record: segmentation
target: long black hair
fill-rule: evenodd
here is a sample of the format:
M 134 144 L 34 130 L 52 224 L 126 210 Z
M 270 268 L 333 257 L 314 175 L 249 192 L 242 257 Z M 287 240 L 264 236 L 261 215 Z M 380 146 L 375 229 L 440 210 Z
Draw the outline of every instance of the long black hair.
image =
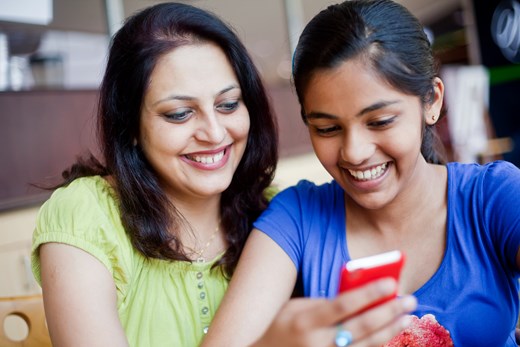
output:
M 293 59 L 293 81 L 300 104 L 303 105 L 303 96 L 310 80 L 317 70 L 335 68 L 347 60 L 360 57 L 371 66 L 373 70 L 394 87 L 406 94 L 417 96 L 421 99 L 423 105 L 432 102 L 434 79 L 437 75 L 437 67 L 429 41 L 419 21 L 403 6 L 391 0 L 352 0 L 330 6 L 318 14 L 308 23 L 300 37 Z M 442 148 L 434 127 L 430 125 L 424 124 L 421 152 L 429 163 L 444 163 Z M 306 121 L 302 108 L 302 119 Z
M 222 265 L 227 275 L 231 275 L 254 221 L 265 208 L 267 204 L 264 191 L 272 181 L 277 161 L 277 129 L 274 115 L 260 76 L 245 48 L 233 30 L 220 19 L 211 13 L 189 5 L 176 3 L 163 3 L 147 8 L 128 18 L 112 40 L 106 69 L 100 90 L 98 113 L 98 131 L 103 163 L 91 155 L 86 161 L 81 159 L 63 174 L 64 179 L 63 186 L 82 176 L 109 175 L 114 180 L 122 222 L 134 246 L 146 257 L 189 261 L 178 236 L 183 226 L 184 218 L 167 198 L 159 183 L 158 176 L 138 147 L 133 144 L 139 133 L 140 110 L 151 74 L 159 58 L 181 46 L 203 42 L 209 42 L 218 45 L 226 55 L 238 79 L 242 92 L 242 96 L 250 116 L 250 129 L 245 152 L 230 185 L 223 193 L 221 200 L 221 222 L 226 234 L 228 248 L 218 265 Z

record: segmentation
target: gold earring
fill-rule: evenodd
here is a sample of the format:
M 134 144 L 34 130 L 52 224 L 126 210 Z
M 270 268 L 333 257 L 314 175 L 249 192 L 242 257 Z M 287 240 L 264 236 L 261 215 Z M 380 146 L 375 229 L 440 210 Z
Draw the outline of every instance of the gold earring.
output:
M 436 119 L 435 115 L 432 115 L 431 119 L 432 117 L 432 121 L 435 121 L 435 117 Z

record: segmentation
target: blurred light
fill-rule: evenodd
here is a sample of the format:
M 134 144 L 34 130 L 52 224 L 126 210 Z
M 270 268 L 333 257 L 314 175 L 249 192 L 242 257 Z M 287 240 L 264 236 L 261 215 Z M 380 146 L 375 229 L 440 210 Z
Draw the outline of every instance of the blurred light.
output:
M 434 41 L 434 35 L 433 31 L 429 28 L 428 27 L 424 27 L 423 29 L 430 43 L 430 45 L 433 45 Z
M 292 70 L 292 64 L 291 60 L 285 59 L 287 60 L 283 60 L 278 64 L 277 69 L 277 74 L 283 79 L 288 80 L 291 78 Z
M 251 50 L 255 55 L 259 57 L 266 58 L 270 56 L 274 53 L 274 49 L 273 44 L 271 41 L 267 40 L 260 40 L 255 42 L 255 43 L 251 45 Z
M 514 0 L 504 0 L 496 8 L 492 18 L 491 27 L 491 32 L 493 39 L 500 49 L 505 57 L 510 61 L 514 63 L 520 63 L 520 3 Z
M 23 23 L 47 25 L 53 20 L 53 4 L 52 0 L 18 0 L 14 1 L 0 0 L 0 20 L 19 22 Z

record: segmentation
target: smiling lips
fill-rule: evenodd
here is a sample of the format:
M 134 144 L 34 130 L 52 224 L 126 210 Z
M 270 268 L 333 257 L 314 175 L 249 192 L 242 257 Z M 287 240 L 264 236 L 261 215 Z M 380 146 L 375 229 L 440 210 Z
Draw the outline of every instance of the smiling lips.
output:
M 184 155 L 184 158 L 196 165 L 200 167 L 205 167 L 209 168 L 210 167 L 214 168 L 219 167 L 224 164 L 228 156 L 227 154 L 231 145 L 229 145 L 222 148 L 216 149 L 216 150 L 200 152 L 189 154 Z
M 193 161 L 204 164 L 211 164 L 221 161 L 224 156 L 225 150 L 222 150 L 222 151 L 216 154 L 212 155 L 199 155 L 201 154 L 193 155 L 186 155 L 186 159 L 187 158 Z
M 383 175 L 387 169 L 388 163 L 386 163 L 364 170 L 356 170 L 348 169 L 349 173 L 357 180 L 363 181 L 367 181 L 376 179 Z

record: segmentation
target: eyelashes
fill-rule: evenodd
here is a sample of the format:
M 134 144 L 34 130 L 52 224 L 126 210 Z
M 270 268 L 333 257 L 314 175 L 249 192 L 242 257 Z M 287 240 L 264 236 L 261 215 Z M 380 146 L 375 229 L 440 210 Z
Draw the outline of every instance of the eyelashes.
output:
M 384 130 L 395 122 L 396 116 L 391 117 L 377 120 L 370 121 L 366 123 L 367 128 L 374 130 Z M 325 125 L 321 126 L 308 124 L 313 127 L 316 134 L 323 136 L 331 136 L 342 130 L 342 127 L 339 125 Z
M 192 108 L 186 107 L 188 108 L 179 108 L 176 112 L 165 113 L 164 116 L 169 122 L 178 123 L 182 123 L 187 121 L 194 116 L 197 112 L 196 108 Z M 231 114 L 237 110 L 240 106 L 241 100 L 236 100 L 232 101 L 228 101 L 218 104 L 215 108 L 216 111 L 223 114 Z

